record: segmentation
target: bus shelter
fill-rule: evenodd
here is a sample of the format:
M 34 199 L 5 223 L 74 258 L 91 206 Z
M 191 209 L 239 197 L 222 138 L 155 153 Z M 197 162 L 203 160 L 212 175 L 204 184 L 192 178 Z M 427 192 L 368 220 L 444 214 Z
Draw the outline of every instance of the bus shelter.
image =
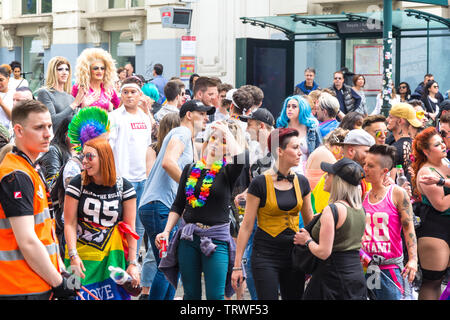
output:
M 273 28 L 284 34 L 283 39 L 272 39 L 268 40 L 243 38 L 237 40 L 236 85 L 253 84 L 262 88 L 265 93 L 265 106 L 272 111 L 274 115 L 279 115 L 283 99 L 292 94 L 295 85 L 303 80 L 304 68 L 311 67 L 316 68 L 316 82 L 323 88 L 332 86 L 333 72 L 347 67 L 349 74 L 362 74 L 366 79 L 365 93 L 368 99 L 369 112 L 375 105 L 375 98 L 382 88 L 383 72 L 383 11 L 362 13 L 347 13 L 324 15 L 303 15 L 252 17 L 241 17 L 242 23 L 264 28 Z M 392 11 L 392 77 L 396 86 L 403 81 L 408 82 L 413 92 L 426 73 L 432 73 L 440 85 L 441 91 L 450 89 L 450 68 L 448 57 L 450 50 L 450 20 L 426 12 L 410 9 Z

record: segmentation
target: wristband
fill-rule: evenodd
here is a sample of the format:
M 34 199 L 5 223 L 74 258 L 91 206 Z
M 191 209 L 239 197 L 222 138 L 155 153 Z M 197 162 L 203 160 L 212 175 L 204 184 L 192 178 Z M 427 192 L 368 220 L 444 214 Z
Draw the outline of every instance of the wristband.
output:
M 437 183 L 435 184 L 438 186 L 444 186 L 445 184 L 445 179 L 441 177 Z
M 310 239 L 305 242 L 305 246 L 309 249 L 309 243 L 313 241 L 314 240 Z
M 232 271 L 238 271 L 242 270 L 242 267 L 234 267 L 233 266 Z

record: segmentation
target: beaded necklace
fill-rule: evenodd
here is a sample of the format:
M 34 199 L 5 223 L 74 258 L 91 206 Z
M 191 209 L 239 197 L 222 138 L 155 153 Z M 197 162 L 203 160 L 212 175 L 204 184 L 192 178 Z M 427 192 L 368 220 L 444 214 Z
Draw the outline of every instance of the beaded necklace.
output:
M 210 192 L 210 189 L 217 174 L 218 174 L 222 167 L 226 165 L 226 160 L 216 161 L 212 164 L 211 169 L 207 171 L 206 176 L 204 177 L 198 198 L 195 197 L 194 194 L 195 187 L 201 174 L 201 170 L 205 169 L 206 161 L 202 159 L 196 163 L 192 169 L 189 177 L 186 183 L 186 198 L 192 208 L 203 207 L 205 204 Z

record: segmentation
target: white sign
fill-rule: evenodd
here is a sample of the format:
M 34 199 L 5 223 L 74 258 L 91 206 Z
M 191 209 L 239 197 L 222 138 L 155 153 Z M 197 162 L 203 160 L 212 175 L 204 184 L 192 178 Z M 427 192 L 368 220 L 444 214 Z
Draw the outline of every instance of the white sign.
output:
M 181 56 L 196 56 L 196 37 L 194 36 L 183 36 L 181 39 Z

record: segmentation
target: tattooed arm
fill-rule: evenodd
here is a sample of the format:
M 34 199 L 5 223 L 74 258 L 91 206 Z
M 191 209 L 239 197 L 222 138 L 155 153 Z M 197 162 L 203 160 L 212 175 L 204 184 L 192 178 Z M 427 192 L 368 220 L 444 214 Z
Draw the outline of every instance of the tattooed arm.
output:
M 413 218 L 413 212 L 411 203 L 410 198 L 407 193 L 404 189 L 399 187 L 395 187 L 394 191 L 394 195 L 393 199 L 399 213 L 405 242 L 408 253 L 409 260 L 402 272 L 404 278 L 408 277 L 409 282 L 413 282 L 417 269 L 418 258 L 417 255 L 417 241 L 414 227 Z

